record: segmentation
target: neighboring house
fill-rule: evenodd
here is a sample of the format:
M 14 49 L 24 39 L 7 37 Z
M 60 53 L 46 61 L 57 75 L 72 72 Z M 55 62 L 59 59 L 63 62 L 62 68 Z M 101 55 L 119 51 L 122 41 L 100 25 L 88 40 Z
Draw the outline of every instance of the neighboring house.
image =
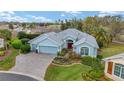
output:
M 0 48 L 4 48 L 4 39 L 2 38 L 0 38 Z
M 114 80 L 124 80 L 124 53 L 117 55 L 107 58 L 103 59 L 105 62 L 105 70 L 104 71 L 106 76 Z
M 87 34 L 75 29 L 68 29 L 57 33 L 53 32 L 46 33 L 39 36 L 29 41 L 31 47 L 31 51 L 37 51 L 38 53 L 42 53 L 57 54 L 57 52 L 61 51 L 63 48 L 74 49 L 72 50 L 78 54 L 83 55 L 81 56 L 88 55 L 94 57 L 98 56 L 97 55 L 97 49 L 99 48 L 95 38 L 92 36 L 88 34 Z

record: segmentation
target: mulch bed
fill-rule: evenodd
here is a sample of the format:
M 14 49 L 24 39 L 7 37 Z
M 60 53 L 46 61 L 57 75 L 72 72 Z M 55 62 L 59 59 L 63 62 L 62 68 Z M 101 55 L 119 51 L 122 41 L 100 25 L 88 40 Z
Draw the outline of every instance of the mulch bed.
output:
M 8 49 L 6 52 L 5 50 L 5 55 L 4 56 L 0 56 L 0 61 L 2 61 L 6 58 L 5 57 L 10 55 L 11 53 L 10 49 L 9 51 Z

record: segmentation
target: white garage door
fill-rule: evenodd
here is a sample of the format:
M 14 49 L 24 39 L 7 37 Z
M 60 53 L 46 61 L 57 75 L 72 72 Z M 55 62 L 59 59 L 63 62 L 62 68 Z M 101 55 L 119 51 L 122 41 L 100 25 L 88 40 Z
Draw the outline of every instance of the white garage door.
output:
M 57 47 L 45 46 L 40 46 L 39 48 L 39 52 L 42 53 L 57 54 L 58 50 L 58 48 Z

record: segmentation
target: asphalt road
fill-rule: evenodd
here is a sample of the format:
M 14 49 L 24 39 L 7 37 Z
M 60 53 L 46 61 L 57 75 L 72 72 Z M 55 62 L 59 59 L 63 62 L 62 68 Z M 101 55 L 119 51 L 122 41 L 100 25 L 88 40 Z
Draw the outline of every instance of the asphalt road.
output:
M 8 73 L 0 73 L 0 81 L 37 81 L 37 80 L 31 77 L 18 74 Z

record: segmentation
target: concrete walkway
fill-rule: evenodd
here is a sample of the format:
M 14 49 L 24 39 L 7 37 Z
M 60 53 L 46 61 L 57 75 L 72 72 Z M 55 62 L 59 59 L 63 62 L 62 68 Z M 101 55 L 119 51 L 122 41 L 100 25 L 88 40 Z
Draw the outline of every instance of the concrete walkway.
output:
M 27 54 L 22 54 L 17 56 L 16 59 L 16 63 L 15 67 L 13 67 L 10 71 L 18 73 L 21 73 L 34 77 L 39 80 L 44 80 L 44 78 L 45 72 L 48 66 L 52 61 L 55 56 L 56 55 L 42 54 L 31 53 Z

